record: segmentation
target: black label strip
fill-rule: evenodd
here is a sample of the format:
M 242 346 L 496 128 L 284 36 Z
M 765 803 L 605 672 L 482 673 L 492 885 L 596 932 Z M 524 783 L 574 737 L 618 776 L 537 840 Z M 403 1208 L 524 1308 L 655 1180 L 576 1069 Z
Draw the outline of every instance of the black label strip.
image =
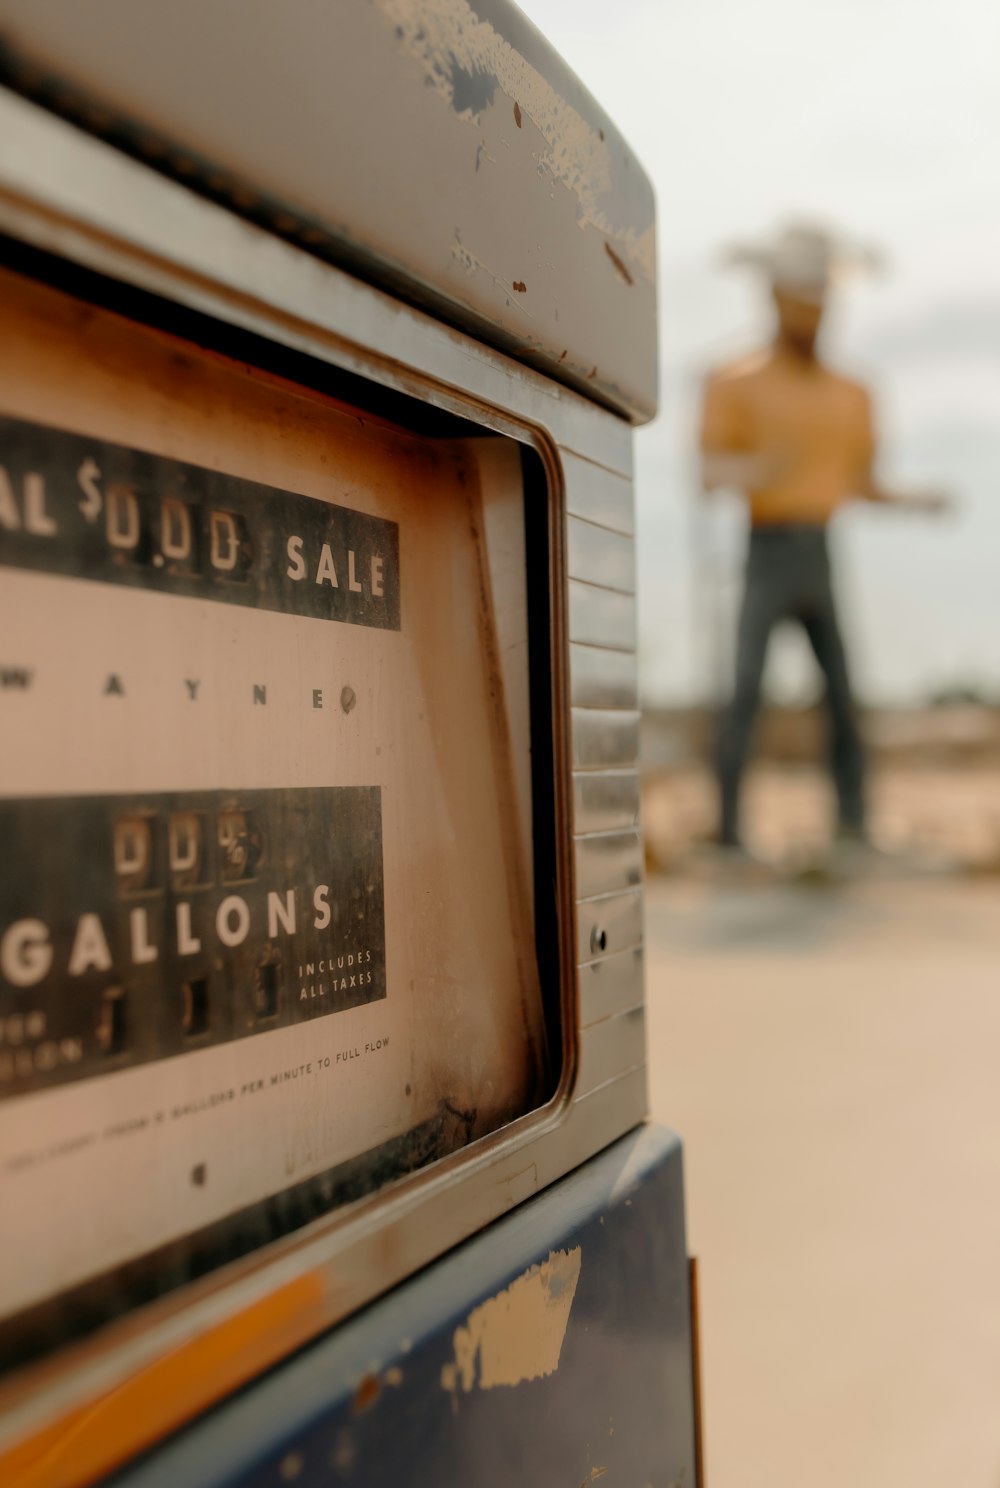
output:
M 125 447 L 12 418 L 0 417 L 0 565 L 94 580 L 261 609 L 392 630 L 400 629 L 399 527 L 394 522 L 309 497 Z
M 1 800 L 0 818 L 0 1098 L 119 1070 L 327 1015 L 386 997 L 380 787 L 330 787 L 249 791 Z

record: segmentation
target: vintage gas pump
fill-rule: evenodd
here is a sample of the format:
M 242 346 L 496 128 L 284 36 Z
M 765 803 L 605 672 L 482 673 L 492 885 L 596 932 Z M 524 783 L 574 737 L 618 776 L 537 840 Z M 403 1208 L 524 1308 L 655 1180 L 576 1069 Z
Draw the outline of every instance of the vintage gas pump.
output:
M 0 0 L 0 1479 L 5 1485 L 330 1483 L 694 1483 L 695 1394 L 680 1145 L 644 1122 L 645 1096 L 631 425 L 652 416 L 656 397 L 654 210 L 648 181 L 611 123 L 518 11 L 496 0 L 292 0 L 280 7 L 237 0 Z

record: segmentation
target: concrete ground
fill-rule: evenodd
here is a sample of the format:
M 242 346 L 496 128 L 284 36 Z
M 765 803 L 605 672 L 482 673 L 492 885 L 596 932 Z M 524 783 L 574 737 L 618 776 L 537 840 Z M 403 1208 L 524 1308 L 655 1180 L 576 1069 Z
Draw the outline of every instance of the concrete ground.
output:
M 654 1115 L 684 1135 L 690 1246 L 700 1259 L 706 1464 L 708 1488 L 1000 1488 L 1000 883 L 895 877 L 885 870 L 835 887 L 769 883 L 743 886 L 711 879 L 651 879 L 648 890 L 651 1092 Z
M 877 766 L 868 781 L 870 827 L 874 840 L 883 848 L 927 863 L 948 864 L 958 873 L 1000 876 L 1000 769 L 997 762 L 950 760 L 934 764 Z M 825 847 L 832 829 L 833 799 L 826 773 L 814 766 L 787 766 L 765 761 L 748 771 L 745 799 L 749 846 L 770 862 L 810 857 Z M 699 872 L 699 850 L 717 831 L 717 792 L 711 773 L 702 762 L 693 762 L 645 779 L 643 792 L 643 823 L 651 865 L 679 873 Z

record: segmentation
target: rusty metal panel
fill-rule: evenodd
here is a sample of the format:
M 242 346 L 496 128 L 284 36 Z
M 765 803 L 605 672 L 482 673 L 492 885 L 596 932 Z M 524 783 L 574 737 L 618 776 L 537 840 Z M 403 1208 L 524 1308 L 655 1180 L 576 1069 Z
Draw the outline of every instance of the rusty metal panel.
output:
M 0 218 L 10 236 L 244 330 L 390 388 L 407 390 L 437 407 L 467 413 L 474 403 L 476 422 L 510 433 L 510 415 L 550 432 L 568 480 L 593 467 L 622 485 L 631 510 L 632 432 L 625 420 L 426 314 L 421 313 L 201 197 L 0 86 Z
M 503 0 L 340 0 L 334 5 L 286 0 L 278 12 L 264 0 L 176 0 L 165 6 L 153 0 L 2 0 L 0 10 L 4 79 L 166 172 L 289 238 L 422 305 L 640 422 L 652 416 L 657 398 L 654 202 L 650 181 L 611 121 L 514 4 Z

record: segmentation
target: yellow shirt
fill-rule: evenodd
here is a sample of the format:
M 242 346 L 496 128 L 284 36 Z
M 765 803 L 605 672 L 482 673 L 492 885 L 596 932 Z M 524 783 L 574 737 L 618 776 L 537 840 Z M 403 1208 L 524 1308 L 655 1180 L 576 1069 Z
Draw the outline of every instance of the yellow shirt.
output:
M 708 379 L 704 395 L 701 442 L 704 454 L 774 456 L 774 471 L 761 486 L 746 491 L 753 525 L 767 526 L 797 524 L 825 525 L 840 504 L 856 493 L 869 471 L 875 449 L 869 393 L 862 386 L 817 364 L 799 364 L 772 348 L 717 370 Z

